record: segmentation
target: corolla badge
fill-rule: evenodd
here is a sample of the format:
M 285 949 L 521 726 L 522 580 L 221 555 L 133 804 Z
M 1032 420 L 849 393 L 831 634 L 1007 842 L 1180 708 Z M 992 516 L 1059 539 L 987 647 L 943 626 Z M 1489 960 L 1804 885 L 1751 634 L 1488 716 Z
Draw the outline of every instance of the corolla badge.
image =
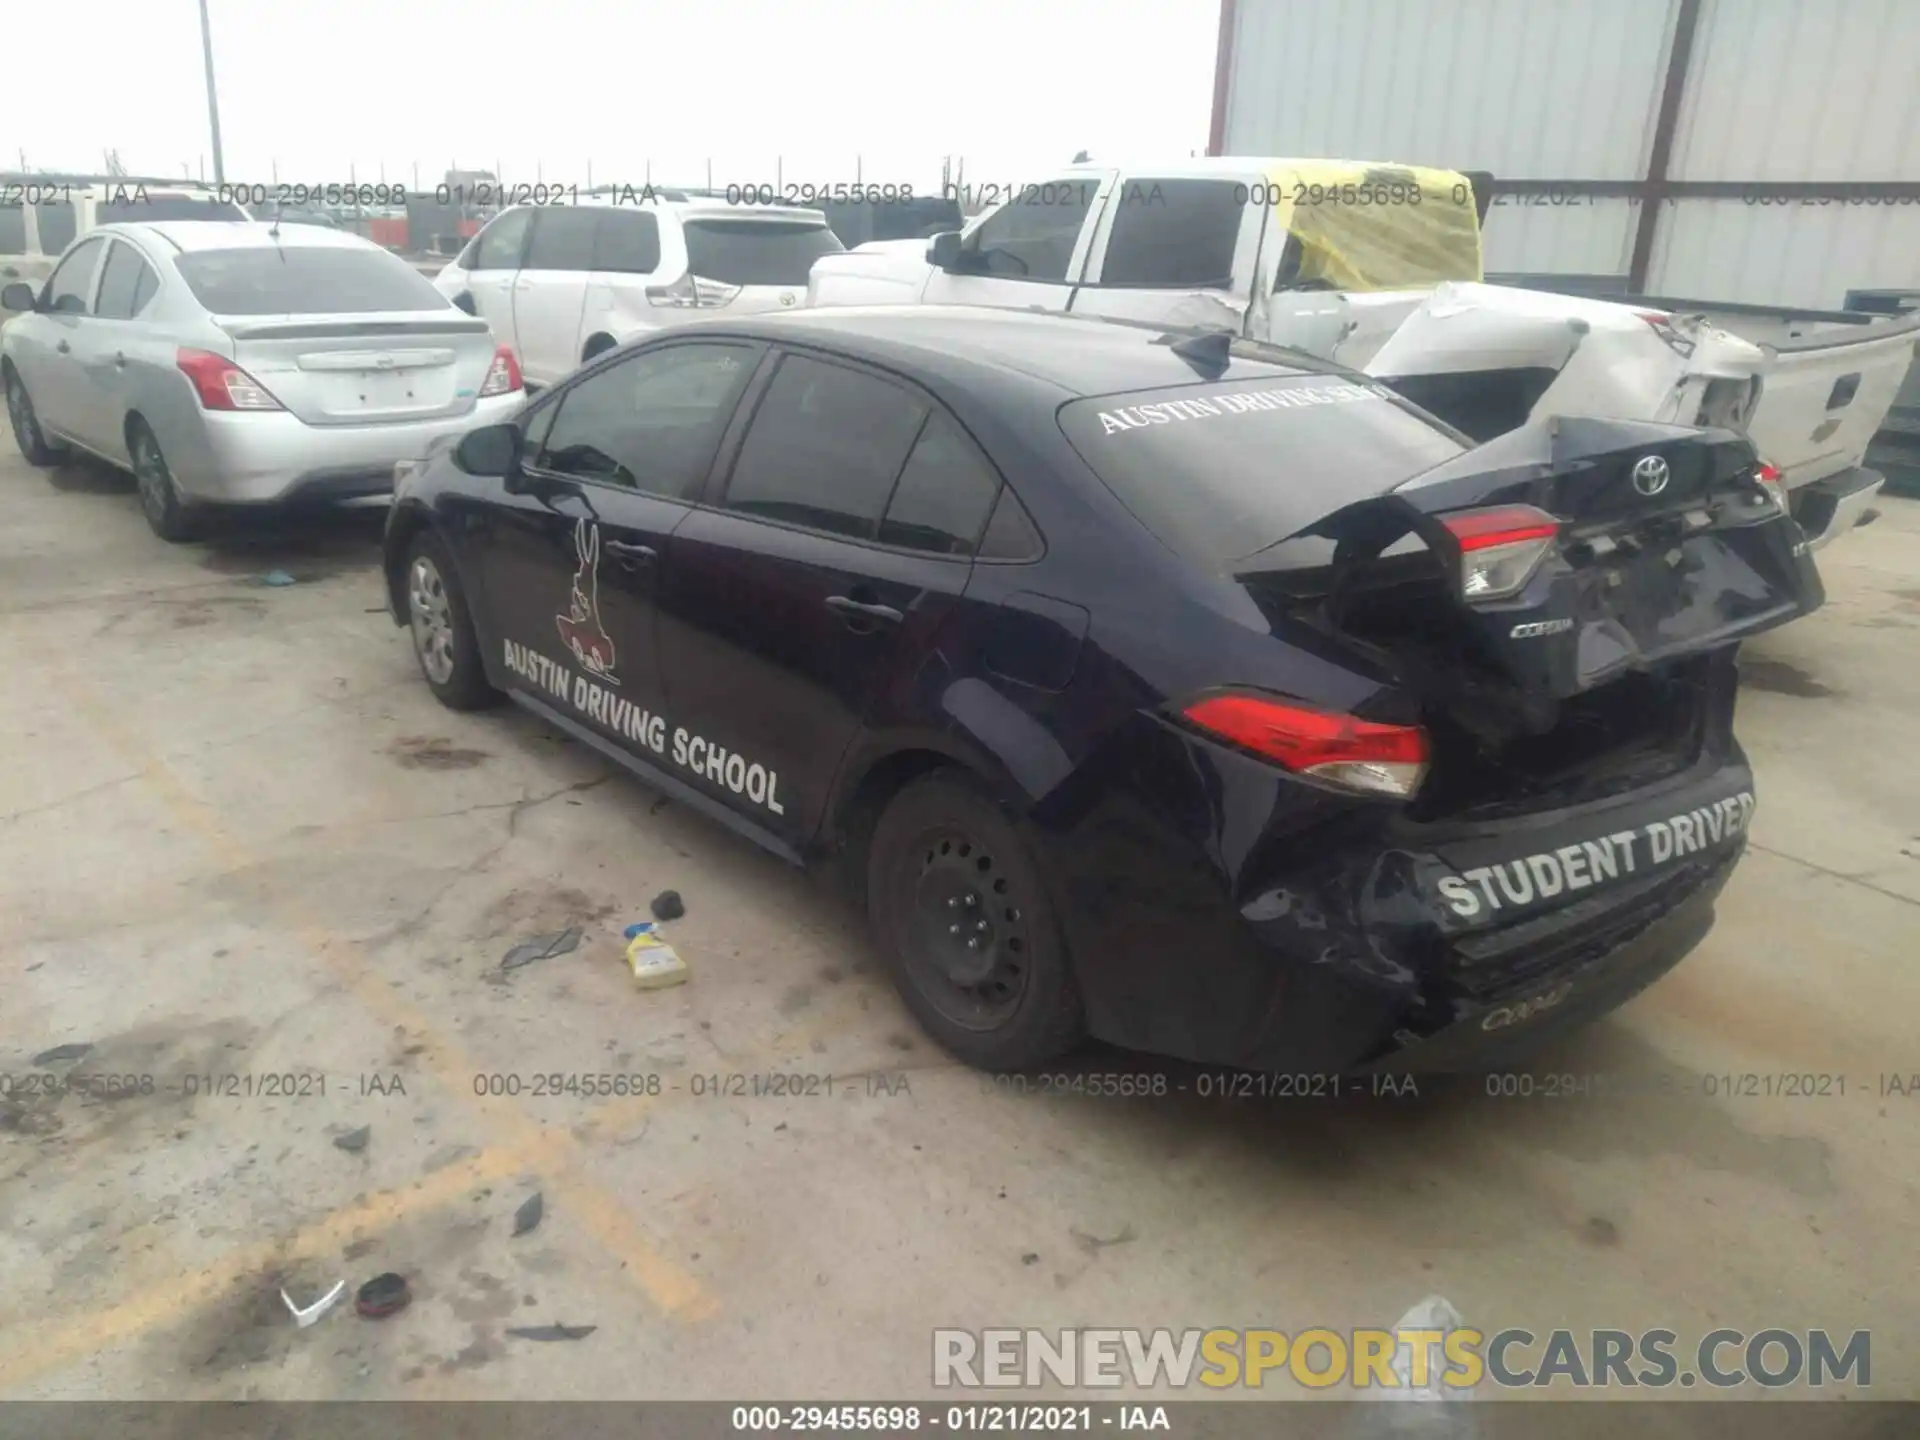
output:
M 1669 464 L 1658 454 L 1645 456 L 1635 464 L 1631 472 L 1633 485 L 1636 491 L 1644 496 L 1651 497 L 1657 495 L 1666 488 L 1670 475 Z

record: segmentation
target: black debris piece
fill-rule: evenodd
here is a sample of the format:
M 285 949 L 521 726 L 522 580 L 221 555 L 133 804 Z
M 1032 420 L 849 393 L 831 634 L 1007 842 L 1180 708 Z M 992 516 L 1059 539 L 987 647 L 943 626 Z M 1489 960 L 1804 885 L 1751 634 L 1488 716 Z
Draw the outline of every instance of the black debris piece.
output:
M 686 913 L 682 898 L 677 891 L 669 889 L 661 892 L 651 902 L 651 912 L 657 921 L 670 921 L 680 918 Z
M 539 1342 L 576 1341 L 584 1338 L 598 1329 L 596 1325 L 573 1326 L 555 1323 L 549 1325 L 533 1327 L 507 1327 L 504 1332 L 508 1336 Z
M 512 970 L 531 963 L 569 953 L 579 945 L 582 933 L 577 926 L 550 935 L 533 937 L 516 945 L 506 954 L 501 963 L 501 970 Z
M 536 1228 L 542 1220 L 544 1211 L 542 1193 L 536 1192 L 518 1208 L 515 1214 L 512 1234 L 516 1236 L 529 1232 Z
M 371 1129 L 370 1125 L 363 1125 L 357 1129 L 335 1136 L 332 1142 L 336 1148 L 352 1153 L 358 1153 L 365 1149 L 370 1139 Z
M 34 1066 L 39 1067 L 80 1059 L 92 1051 L 94 1047 L 91 1043 L 69 1043 L 57 1046 L 35 1055 L 31 1062 Z
M 385 1272 L 364 1283 L 356 1293 L 356 1309 L 361 1316 L 368 1318 L 383 1318 L 405 1308 L 412 1298 L 406 1277 L 394 1272 Z

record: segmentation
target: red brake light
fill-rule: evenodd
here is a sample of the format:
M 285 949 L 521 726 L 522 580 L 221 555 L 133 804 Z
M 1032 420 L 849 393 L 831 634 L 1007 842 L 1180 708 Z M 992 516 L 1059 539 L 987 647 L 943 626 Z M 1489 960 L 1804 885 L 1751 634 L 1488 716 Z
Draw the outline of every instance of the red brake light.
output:
M 1461 549 L 1460 588 L 1467 600 L 1495 599 L 1511 595 L 1523 588 L 1555 543 L 1561 524 L 1554 516 L 1530 506 L 1512 505 L 1465 511 L 1438 517 Z
M 1415 793 L 1424 775 L 1430 754 L 1426 734 L 1417 727 L 1382 724 L 1299 706 L 1256 695 L 1226 694 L 1206 697 L 1187 706 L 1182 714 L 1194 725 L 1275 762 L 1293 772 L 1305 774 L 1354 790 L 1407 798 Z
M 522 390 L 523 378 L 515 356 L 511 348 L 503 345 L 498 347 L 479 392 L 481 398 Z
M 204 409 L 219 411 L 258 411 L 283 409 L 279 401 L 260 383 L 227 358 L 198 349 L 179 348 L 176 355 L 176 365 L 190 380 Z

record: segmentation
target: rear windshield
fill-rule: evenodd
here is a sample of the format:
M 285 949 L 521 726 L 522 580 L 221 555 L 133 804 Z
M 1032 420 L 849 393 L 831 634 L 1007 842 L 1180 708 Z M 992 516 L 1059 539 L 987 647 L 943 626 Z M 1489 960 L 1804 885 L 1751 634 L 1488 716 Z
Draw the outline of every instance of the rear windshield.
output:
M 1273 545 L 1349 503 L 1376 495 L 1461 452 L 1462 446 L 1383 386 L 1324 375 L 1214 383 L 1077 400 L 1061 410 L 1060 425 L 1080 455 L 1131 512 L 1175 551 L 1211 569 L 1221 569 Z
M 684 225 L 689 271 L 697 277 L 734 285 L 806 285 L 812 263 L 823 255 L 840 252 L 845 248 L 831 230 L 822 224 L 734 220 L 691 220 Z
M 384 311 L 446 310 L 451 306 L 426 277 L 405 262 L 382 251 L 340 247 L 261 246 L 239 249 L 186 252 L 177 257 L 174 263 L 195 297 L 210 313 L 225 315 L 370 313 Z
M 152 195 L 132 203 L 103 203 L 97 207 L 97 223 L 188 221 L 246 221 L 249 217 L 241 207 L 231 202 L 190 195 Z

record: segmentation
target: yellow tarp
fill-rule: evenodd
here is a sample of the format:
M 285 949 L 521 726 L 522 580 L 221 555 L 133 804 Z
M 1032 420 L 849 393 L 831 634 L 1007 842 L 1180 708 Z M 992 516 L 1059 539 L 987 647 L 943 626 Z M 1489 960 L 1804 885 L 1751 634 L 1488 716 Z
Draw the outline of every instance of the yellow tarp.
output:
M 1335 290 L 1360 291 L 1422 287 L 1446 281 L 1478 281 L 1483 277 L 1480 233 L 1471 184 L 1458 172 L 1414 166 L 1340 162 L 1288 163 L 1268 171 L 1269 201 L 1286 212 L 1288 233 L 1299 241 L 1298 275 L 1278 275 L 1275 288 L 1301 280 L 1318 280 Z

